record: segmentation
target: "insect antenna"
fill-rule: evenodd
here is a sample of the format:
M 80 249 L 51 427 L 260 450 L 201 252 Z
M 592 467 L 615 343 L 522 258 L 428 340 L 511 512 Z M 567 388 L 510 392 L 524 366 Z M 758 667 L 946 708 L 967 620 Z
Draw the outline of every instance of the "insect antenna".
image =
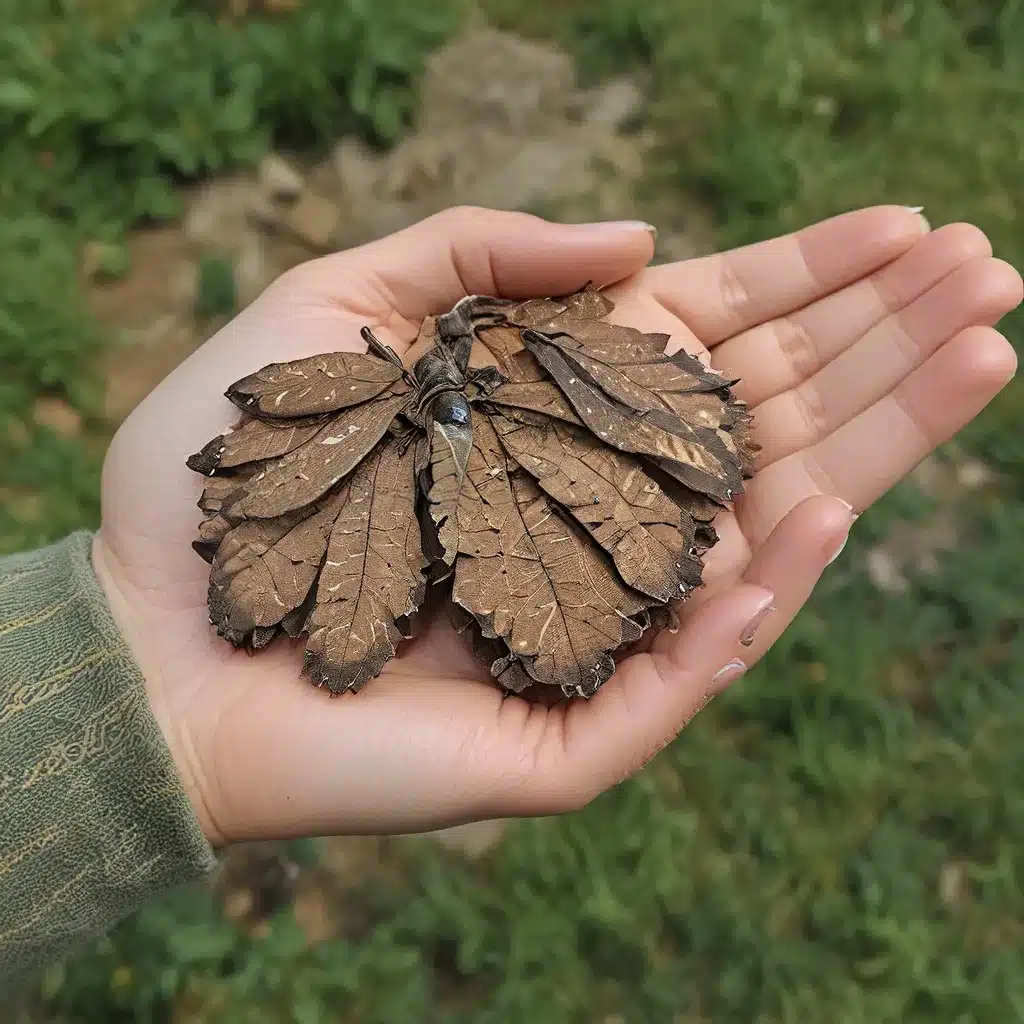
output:
M 415 387 L 418 383 L 415 378 L 392 348 L 378 340 L 369 327 L 365 326 L 360 330 L 361 336 L 366 343 L 370 352 L 375 355 L 388 361 L 400 369 L 406 382 Z

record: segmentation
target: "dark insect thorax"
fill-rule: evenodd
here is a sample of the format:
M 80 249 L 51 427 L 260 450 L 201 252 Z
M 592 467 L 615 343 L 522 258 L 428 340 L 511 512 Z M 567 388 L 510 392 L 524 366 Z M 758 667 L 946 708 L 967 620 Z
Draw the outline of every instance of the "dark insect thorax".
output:
M 428 471 L 419 477 L 422 496 L 428 498 L 439 475 L 444 478 L 450 470 L 455 480 L 462 481 L 473 440 L 473 433 L 466 374 L 443 340 L 425 354 L 414 364 L 413 371 L 418 390 L 412 417 L 426 433 L 430 450 Z
M 468 361 L 475 334 L 470 312 L 476 299 L 468 296 L 449 313 L 437 318 L 437 343 L 416 361 L 412 373 L 417 385 L 417 399 L 412 417 L 426 433 L 429 440 L 432 466 L 436 472 L 446 462 L 454 471 L 454 478 L 461 482 L 473 442 L 473 427 L 470 403 L 488 395 L 508 379 L 493 366 L 469 370 Z
M 464 394 L 466 386 L 466 378 L 445 349 L 436 346 L 425 354 L 417 361 L 412 371 L 418 386 L 417 411 L 426 426 L 426 412 L 442 394 Z
M 444 391 L 437 395 L 430 405 L 429 416 L 432 421 L 442 426 L 456 428 L 464 427 L 469 428 L 471 421 L 470 404 L 462 393 L 453 391 Z

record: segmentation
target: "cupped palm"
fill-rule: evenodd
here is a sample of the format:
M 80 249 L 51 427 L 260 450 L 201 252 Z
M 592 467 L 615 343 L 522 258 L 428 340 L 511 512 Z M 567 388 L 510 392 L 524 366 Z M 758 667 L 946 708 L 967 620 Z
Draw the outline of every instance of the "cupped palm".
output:
M 308 263 L 288 273 L 168 377 L 125 422 L 111 446 L 104 470 L 102 526 L 93 549 L 97 572 L 146 679 L 147 693 L 202 824 L 213 841 L 351 832 L 409 832 L 485 817 L 553 812 L 576 807 L 641 766 L 701 706 L 716 671 L 735 657 L 751 663 L 767 649 L 803 605 L 857 512 L 862 512 L 932 450 L 976 416 L 1015 371 L 1014 351 L 992 325 L 1022 300 L 1020 277 L 992 254 L 982 232 L 962 223 L 933 231 L 902 206 L 857 211 L 753 247 L 651 268 L 652 241 L 642 225 L 564 226 L 522 215 L 470 209 L 449 211 L 370 245 Z M 471 293 L 517 297 L 566 293 L 589 281 L 610 286 L 618 322 L 671 335 L 671 345 L 696 353 L 732 379 L 753 410 L 755 438 L 763 446 L 756 475 L 734 509 L 716 521 L 722 541 L 709 553 L 705 589 L 687 604 L 682 629 L 626 660 L 592 700 L 549 709 L 501 697 L 433 601 L 417 621 L 417 634 L 361 693 L 332 701 L 300 679 L 301 649 L 282 643 L 252 659 L 212 635 L 205 608 L 208 567 L 190 549 L 198 519 L 199 483 L 184 459 L 234 419 L 223 393 L 233 381 L 266 364 L 326 351 L 364 348 L 359 331 L 365 324 L 400 353 L 414 340 L 420 319 Z M 738 645 L 742 626 L 771 593 L 775 608 L 749 648 Z

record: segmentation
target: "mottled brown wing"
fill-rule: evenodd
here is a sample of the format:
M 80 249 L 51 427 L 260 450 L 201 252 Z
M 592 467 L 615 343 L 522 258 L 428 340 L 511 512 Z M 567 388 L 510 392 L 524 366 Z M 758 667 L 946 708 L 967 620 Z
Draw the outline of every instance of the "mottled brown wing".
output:
M 211 565 L 221 543 L 228 532 L 238 525 L 239 521 L 230 518 L 220 513 L 214 513 L 207 516 L 199 526 L 198 537 L 192 544 L 193 549 Z
M 588 283 L 584 288 L 574 293 L 561 297 L 560 301 L 564 304 L 566 313 L 574 318 L 583 319 L 602 319 L 614 310 L 614 303 L 606 294 L 597 288 L 592 283 Z
M 730 458 L 716 431 L 691 427 L 676 417 L 657 411 L 640 414 L 615 401 L 571 364 L 559 348 L 542 340 L 532 341 L 533 335 L 528 333 L 526 339 L 528 345 L 568 399 L 578 416 L 600 440 L 621 450 L 658 459 L 666 471 L 689 487 L 726 504 L 742 490 L 742 474 L 736 462 Z
M 317 588 L 314 608 L 305 624 L 308 632 L 304 671 L 315 684 L 327 686 L 332 692 L 356 691 L 380 672 L 406 634 L 404 620 L 420 606 L 425 590 L 423 570 L 426 566 L 416 511 L 416 446 L 395 438 L 385 441 L 359 465 L 348 484 L 348 498 L 334 524 Z
M 333 524 L 347 497 L 343 489 L 311 507 L 269 520 L 250 520 L 242 522 L 226 533 L 219 546 L 211 568 L 208 597 L 210 617 L 219 634 L 237 646 L 249 641 L 255 630 L 264 630 L 256 639 L 256 648 L 273 637 L 266 632 L 302 606 L 307 599 L 321 565 Z
M 518 659 L 510 653 L 504 641 L 500 638 L 485 637 L 481 631 L 479 622 L 459 604 L 449 603 L 449 618 L 458 635 L 468 638 L 474 655 L 488 671 L 492 677 L 504 690 L 514 693 L 521 693 L 525 690 L 536 685 Z M 548 691 L 554 688 L 545 686 Z
M 512 487 L 522 522 L 536 553 L 514 546 L 509 556 L 513 621 L 506 643 L 536 681 L 559 686 L 568 695 L 589 697 L 614 673 L 613 651 L 639 638 L 642 632 L 635 619 L 652 601 L 624 584 L 607 558 L 581 530 L 561 515 L 532 479 L 521 473 L 512 477 Z
M 583 289 L 567 295 L 543 299 L 529 299 L 503 310 L 508 322 L 519 327 L 543 329 L 544 325 L 560 318 L 570 318 L 576 320 L 600 320 L 614 310 L 614 302 L 606 295 L 589 282 Z
M 675 396 L 725 389 L 729 382 L 717 374 L 710 372 L 695 358 L 681 351 L 669 357 L 663 354 L 668 335 L 643 336 L 631 329 L 601 322 L 586 321 L 573 325 L 583 337 L 564 334 L 546 335 L 582 372 L 586 373 L 612 397 L 635 409 L 644 411 L 658 409 L 674 412 Z M 659 354 L 647 354 L 638 344 L 631 340 L 631 336 L 656 338 Z M 591 332 L 606 335 L 600 345 L 588 343 L 584 337 Z
M 333 412 L 368 401 L 384 393 L 401 378 L 401 369 L 384 359 L 369 353 L 335 352 L 267 366 L 233 384 L 225 394 L 228 398 L 246 412 L 256 416 L 280 418 L 313 416 Z
M 506 313 L 511 323 L 543 334 L 548 342 L 561 350 L 571 366 L 615 401 L 631 409 L 647 412 L 656 411 L 669 417 L 661 423 L 671 432 L 680 434 L 679 423 L 701 430 L 712 430 L 732 460 L 738 461 L 741 478 L 751 476 L 757 447 L 748 437 L 749 414 L 744 403 L 734 398 L 729 389 L 732 383 L 684 351 L 669 355 L 665 354 L 669 335 L 643 332 L 602 319 L 614 308 L 610 300 L 591 287 L 561 300 L 525 301 Z
M 253 462 L 280 457 L 292 451 L 312 438 L 324 424 L 323 417 L 312 420 L 271 422 L 252 418 L 238 427 L 214 438 L 199 452 L 189 457 L 186 464 L 193 471 L 210 476 L 220 471 Z
M 611 652 L 642 635 L 633 618 L 653 602 L 624 584 L 605 555 L 580 529 L 563 517 L 531 478 L 524 474 L 508 474 L 508 459 L 493 427 L 485 416 L 474 416 L 474 441 L 459 507 L 460 546 L 452 597 L 479 621 L 484 638 L 501 637 L 531 677 L 573 695 L 590 696 L 615 671 Z
M 409 402 L 409 389 L 400 382 L 389 394 L 332 416 L 309 440 L 280 459 L 268 464 L 266 468 L 243 484 L 240 490 L 226 499 L 222 510 L 233 517 L 269 519 L 301 508 L 318 499 L 354 469 L 368 454 L 385 434 L 395 417 Z
M 695 525 L 691 517 L 670 498 L 636 458 L 601 443 L 589 433 L 552 421 L 543 426 L 518 424 L 498 415 L 492 422 L 508 454 L 539 483 L 545 492 L 574 518 L 612 558 L 621 579 L 631 587 L 663 602 L 680 597 L 700 584 L 703 567 L 694 547 Z
M 227 501 L 242 491 L 243 485 L 264 470 L 268 464 L 258 462 L 247 464 L 234 472 L 224 475 L 217 475 L 206 479 L 202 494 L 196 505 L 208 516 L 222 511 Z
M 442 562 L 449 567 L 453 564 L 458 550 L 458 530 L 457 507 L 472 438 L 471 432 L 464 427 L 452 426 L 428 420 L 430 451 L 425 493 L 430 515 L 436 535 Z
M 681 351 L 671 356 L 648 359 L 626 355 L 631 347 L 628 340 L 616 345 L 612 337 L 600 348 L 583 344 L 577 338 L 563 336 L 550 339 L 580 372 L 599 385 L 608 396 L 631 408 L 674 418 L 698 430 L 713 431 L 729 453 L 740 465 L 741 477 L 751 475 L 754 455 L 759 448 L 748 437 L 749 413 L 746 404 L 731 393 L 729 381 L 707 368 L 697 359 Z M 630 329 L 605 324 L 600 326 L 625 333 Z M 679 429 L 669 426 L 676 433 Z
M 504 384 L 495 389 L 488 398 L 489 402 L 509 410 L 521 410 L 540 414 L 582 427 L 582 422 L 576 413 L 572 405 L 560 388 L 549 380 L 534 382 Z

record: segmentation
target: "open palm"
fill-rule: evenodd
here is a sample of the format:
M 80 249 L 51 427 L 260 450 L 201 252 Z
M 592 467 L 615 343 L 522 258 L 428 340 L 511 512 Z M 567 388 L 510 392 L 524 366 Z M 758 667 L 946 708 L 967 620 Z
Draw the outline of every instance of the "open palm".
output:
M 1022 300 L 1020 277 L 992 255 L 983 233 L 966 224 L 933 231 L 902 206 L 860 210 L 758 246 L 648 269 L 653 241 L 642 225 L 557 226 L 528 216 L 470 209 L 451 210 L 380 241 L 303 265 L 287 274 L 167 378 L 125 422 L 111 446 L 104 470 L 102 526 L 93 551 L 97 572 L 146 679 L 148 695 L 203 827 L 212 841 L 342 833 L 419 831 L 479 818 L 548 813 L 575 808 L 637 769 L 681 728 L 710 694 L 763 654 L 803 605 L 858 514 L 978 413 L 1015 372 L 1014 350 L 991 326 Z M 184 459 L 232 421 L 234 412 L 222 395 L 230 383 L 270 362 L 344 349 L 363 350 L 359 329 L 365 325 L 400 352 L 409 346 L 424 315 L 442 312 L 467 292 L 520 297 L 570 292 L 588 282 L 610 286 L 619 322 L 671 335 L 671 345 L 708 357 L 753 408 L 756 440 L 763 446 L 757 474 L 734 510 L 716 521 L 722 540 L 708 556 L 707 587 L 686 605 L 682 628 L 627 659 L 593 699 L 551 709 L 501 697 L 436 606 L 421 615 L 416 636 L 364 691 L 332 701 L 300 679 L 301 649 L 284 642 L 252 659 L 213 636 L 205 615 L 207 565 L 191 552 L 200 486 Z M 748 647 L 739 638 L 770 602 L 774 608 Z

